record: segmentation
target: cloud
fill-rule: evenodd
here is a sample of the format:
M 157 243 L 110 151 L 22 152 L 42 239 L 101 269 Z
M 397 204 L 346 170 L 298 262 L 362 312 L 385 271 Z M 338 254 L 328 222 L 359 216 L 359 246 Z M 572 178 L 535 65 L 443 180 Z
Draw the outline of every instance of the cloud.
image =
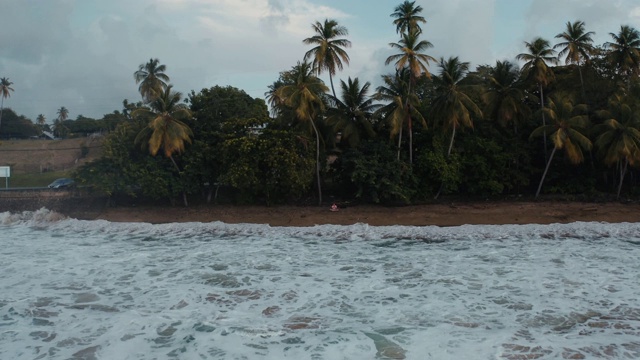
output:
M 39 2 L 31 0 L 23 1 L 6 1 L 2 3 L 2 11 L 0 11 L 0 23 L 3 29 L 0 33 L 0 42 L 2 46 L 2 58 L 28 64 L 38 64 L 47 53 L 60 53 L 64 49 L 65 41 L 71 34 L 67 24 L 72 12 L 72 7 L 70 3 L 65 1 L 59 2 Z
M 320 0 L 74 0 L 3 0 L 0 22 L 7 31 L 0 32 L 0 76 L 9 77 L 14 84 L 15 91 L 5 104 L 33 119 L 41 112 L 51 120 L 60 106 L 67 106 L 73 118 L 79 114 L 96 117 L 120 108 L 123 99 L 140 100 L 132 73 L 150 58 L 160 58 L 176 89 L 186 92 L 216 85 L 240 87 L 254 97 L 261 97 L 280 72 L 291 68 L 309 48 L 301 40 L 313 35 L 311 24 L 326 18 L 335 19 L 349 29 L 353 47 L 348 50 L 352 63 L 333 80 L 357 76 L 378 85 L 380 76 L 394 70 L 383 61 L 394 52 L 387 43 L 399 41 L 390 15 L 397 2 Z M 517 0 L 460 0 L 438 1 L 416 0 L 428 22 L 423 28 L 425 38 L 435 45 L 427 54 L 437 57 L 459 56 L 462 61 L 470 61 L 473 66 L 515 55 L 523 50 L 522 42 L 536 36 L 545 36 L 550 40 L 563 29 L 566 21 L 585 20 L 588 29 L 597 32 L 596 42 L 610 41 L 608 33 L 617 31 L 621 24 L 637 24 L 640 12 L 637 0 Z M 506 5 L 523 8 L 525 3 L 532 3 L 509 21 L 501 12 Z
M 594 43 L 599 44 L 610 40 L 609 33 L 618 31 L 620 25 L 630 23 L 634 17 L 634 11 L 639 9 L 636 0 L 613 0 L 609 1 L 591 0 L 565 0 L 560 2 L 553 0 L 534 0 L 527 14 L 527 25 L 524 35 L 529 39 L 538 36 L 543 36 L 549 40 L 553 39 L 555 35 L 564 31 L 566 23 L 580 20 L 585 22 L 587 30 L 595 32 Z
M 425 15 L 428 21 L 423 30 L 426 38 L 434 44 L 432 55 L 437 58 L 444 57 L 458 56 L 461 61 L 469 61 L 476 65 L 491 62 L 493 58 L 491 50 L 493 38 L 493 24 L 495 20 L 494 11 L 495 4 L 494 0 L 479 1 L 473 0 L 450 0 L 446 2 L 432 2 L 422 1 Z

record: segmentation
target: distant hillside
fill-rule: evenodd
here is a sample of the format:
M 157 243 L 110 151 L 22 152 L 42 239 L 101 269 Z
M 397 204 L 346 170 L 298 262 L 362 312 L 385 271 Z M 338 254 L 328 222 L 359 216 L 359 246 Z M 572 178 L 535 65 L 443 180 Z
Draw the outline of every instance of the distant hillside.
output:
M 0 141 L 0 166 L 11 166 L 11 170 L 13 174 L 22 174 L 37 173 L 49 171 L 69 170 L 100 157 L 103 151 L 102 146 L 103 138 L 81 138 L 61 140 L 44 140 L 40 139 L 24 140 L 4 140 Z M 85 153 L 83 157 L 83 148 Z

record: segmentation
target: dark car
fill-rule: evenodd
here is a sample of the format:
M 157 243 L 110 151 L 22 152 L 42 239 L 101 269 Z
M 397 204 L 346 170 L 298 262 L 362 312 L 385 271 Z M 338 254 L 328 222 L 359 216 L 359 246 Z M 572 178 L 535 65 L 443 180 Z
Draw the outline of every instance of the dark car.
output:
M 73 186 L 75 182 L 74 181 L 73 179 L 65 178 L 60 178 L 55 180 L 55 181 L 48 185 L 49 188 L 54 189 L 64 188 Z

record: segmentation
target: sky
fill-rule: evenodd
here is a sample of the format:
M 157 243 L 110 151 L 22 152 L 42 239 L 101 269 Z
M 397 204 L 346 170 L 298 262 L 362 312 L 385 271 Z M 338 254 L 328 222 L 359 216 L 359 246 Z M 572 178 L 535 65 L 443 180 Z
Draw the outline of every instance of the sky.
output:
M 380 75 L 393 72 L 392 66 L 384 66 L 385 58 L 394 53 L 388 44 L 399 40 L 390 15 L 401 0 L 374 0 L 0 0 L 0 77 L 10 78 L 14 92 L 4 102 L 5 106 L 35 121 L 38 114 L 43 114 L 51 124 L 59 108 L 65 105 L 72 120 L 79 115 L 96 118 L 122 108 L 122 100 L 139 101 L 140 97 L 133 76 L 139 65 L 157 57 L 165 66 L 175 90 L 186 94 L 215 86 L 234 86 L 257 98 L 263 98 L 268 86 L 277 80 L 280 72 L 288 70 L 303 58 L 310 46 L 301 41 L 314 35 L 311 23 L 331 18 L 348 29 L 350 64 L 334 78 L 336 85 L 349 77 L 371 82 L 374 87 L 380 84 Z M 555 44 L 554 35 L 563 32 L 568 21 L 583 20 L 590 31 L 595 31 L 594 42 L 599 45 L 611 40 L 609 33 L 618 31 L 623 24 L 640 29 L 640 0 L 416 0 L 428 22 L 422 26 L 423 37 L 435 46 L 427 53 L 436 58 L 456 56 L 472 65 L 494 64 L 496 60 L 513 60 L 517 54 L 525 52 L 524 43 L 540 36 Z M 431 64 L 431 71 L 437 73 L 437 66 Z M 328 83 L 328 76 L 322 73 L 321 78 Z

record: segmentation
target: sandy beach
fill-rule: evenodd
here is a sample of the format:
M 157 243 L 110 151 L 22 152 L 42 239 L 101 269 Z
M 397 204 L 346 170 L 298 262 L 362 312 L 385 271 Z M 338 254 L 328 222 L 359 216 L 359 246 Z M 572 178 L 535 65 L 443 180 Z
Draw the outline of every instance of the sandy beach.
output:
M 138 222 L 159 223 L 182 222 L 208 222 L 219 221 L 227 223 L 247 223 L 268 224 L 272 226 L 311 226 L 325 224 L 347 225 L 359 223 L 364 223 L 374 226 L 404 225 L 423 226 L 433 225 L 440 226 L 455 226 L 467 224 L 541 224 L 581 222 L 606 222 L 610 223 L 633 222 L 640 222 L 640 203 L 627 204 L 614 202 L 606 203 L 562 202 L 476 202 L 474 203 L 455 203 L 392 207 L 364 205 L 345 207 L 333 212 L 327 207 L 318 207 L 276 206 L 272 207 L 256 206 L 205 205 L 190 207 L 118 207 L 108 208 L 97 214 L 77 216 L 88 219 L 102 219 L 114 222 Z

